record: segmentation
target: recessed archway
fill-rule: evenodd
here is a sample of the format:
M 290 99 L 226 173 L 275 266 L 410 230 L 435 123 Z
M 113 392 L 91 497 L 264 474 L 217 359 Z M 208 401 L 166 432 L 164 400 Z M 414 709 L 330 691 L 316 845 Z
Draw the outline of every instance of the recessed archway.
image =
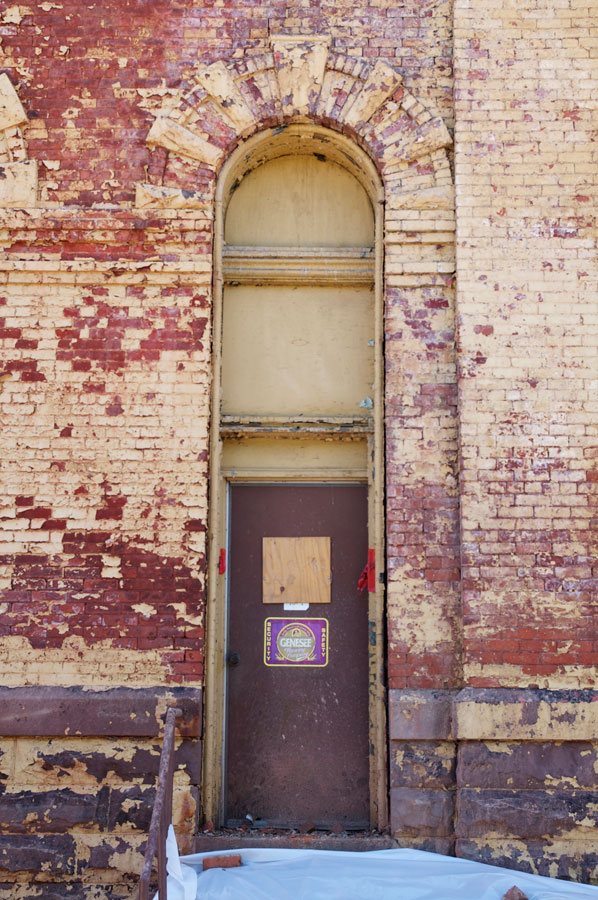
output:
M 362 570 L 368 544 L 378 560 L 378 578 L 372 570 L 369 603 L 355 592 L 359 571 L 352 575 L 354 602 L 363 614 L 363 666 L 363 759 L 369 791 L 367 824 L 383 828 L 387 819 L 386 715 L 384 699 L 384 586 L 380 577 L 384 560 L 383 307 L 382 274 L 382 185 L 371 160 L 353 141 L 326 128 L 305 123 L 259 132 L 234 152 L 221 170 L 215 197 L 214 376 L 211 467 L 211 567 L 208 612 L 208 657 L 206 663 L 206 711 L 211 724 L 206 736 L 204 801 L 209 818 L 223 821 L 222 788 L 225 695 L 221 667 L 222 649 L 226 641 L 228 592 L 214 565 L 227 541 L 227 512 L 231 486 L 239 482 L 293 484 L 361 485 L 368 488 L 363 524 L 366 546 L 353 564 Z M 303 343 L 311 348 L 297 355 L 291 393 L 268 390 L 267 365 L 258 392 L 230 388 L 235 366 L 246 357 L 243 347 L 227 351 L 227 309 L 241 291 L 236 318 L 248 317 L 247 327 L 266 301 L 282 317 L 271 336 L 272 342 L 290 340 L 292 334 L 311 338 Z M 311 171 L 311 192 L 320 186 L 322 206 L 327 198 L 329 229 L 320 228 L 313 202 L 285 232 L 284 224 L 248 227 L 241 217 L 252 215 L 252 200 L 267 215 L 268 202 L 251 194 L 251 180 L 258 176 L 262 190 L 282 162 L 282 177 L 292 179 L 305 169 Z M 272 196 L 271 213 L 277 215 L 277 200 L 291 209 L 298 192 L 289 187 L 285 202 L 283 189 Z M 315 405 L 309 402 L 319 387 L 312 370 L 327 371 L 327 388 L 320 390 Z M 250 352 L 239 378 L 242 388 L 253 358 Z M 254 352 L 268 354 L 268 336 L 255 335 L 264 346 Z M 294 246 L 287 246 L 292 232 L 302 232 Z M 231 245 L 236 236 L 252 245 Z M 249 198 L 242 198 L 244 184 L 249 184 Z M 279 364 L 289 350 L 278 349 Z M 235 322 L 245 336 L 249 329 Z

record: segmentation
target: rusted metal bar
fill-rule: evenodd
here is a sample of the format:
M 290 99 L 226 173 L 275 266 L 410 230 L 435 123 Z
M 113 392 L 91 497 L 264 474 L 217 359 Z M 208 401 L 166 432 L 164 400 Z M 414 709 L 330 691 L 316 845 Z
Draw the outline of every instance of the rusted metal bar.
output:
M 173 776 L 174 770 L 174 739 L 176 718 L 182 716 L 182 710 L 177 707 L 168 707 L 166 715 L 163 745 L 160 760 L 156 795 L 150 825 L 148 840 L 138 890 L 138 900 L 149 900 L 150 882 L 155 857 L 158 857 L 158 900 L 166 900 L 166 836 L 172 817 Z

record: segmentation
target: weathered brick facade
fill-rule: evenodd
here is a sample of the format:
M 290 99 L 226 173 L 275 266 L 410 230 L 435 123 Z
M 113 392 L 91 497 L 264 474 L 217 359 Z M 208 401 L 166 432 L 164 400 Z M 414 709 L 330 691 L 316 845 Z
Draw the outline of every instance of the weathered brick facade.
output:
M 586 880 L 598 880 L 598 858 L 593 848 L 596 735 L 596 563 L 598 319 L 595 297 L 595 128 L 597 31 L 589 4 L 466 0 L 375 4 L 206 3 L 121 0 L 99 5 L 63 0 L 0 10 L 0 323 L 3 486 L 0 513 L 0 642 L 1 697 L 0 897 L 129 897 L 149 819 L 161 717 L 168 697 L 187 704 L 176 783 L 176 824 L 186 850 L 201 817 L 199 715 L 204 664 L 212 318 L 213 199 L 218 172 L 233 150 L 254 134 L 298 122 L 345 135 L 369 155 L 384 187 L 387 667 L 390 752 L 390 828 L 400 843 Z

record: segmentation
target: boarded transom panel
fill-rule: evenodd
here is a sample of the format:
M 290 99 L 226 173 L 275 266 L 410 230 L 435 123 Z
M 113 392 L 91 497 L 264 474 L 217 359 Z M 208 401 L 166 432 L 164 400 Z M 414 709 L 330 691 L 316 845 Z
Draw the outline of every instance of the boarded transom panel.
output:
M 228 208 L 225 231 L 225 240 L 228 245 L 287 247 L 312 246 L 329 247 L 372 246 L 374 242 L 374 221 L 372 208 L 364 189 L 351 174 L 332 162 L 322 161 L 314 156 L 301 155 L 277 158 L 257 168 L 245 176 L 233 194 Z
M 222 469 L 229 473 L 241 470 L 250 477 L 258 477 L 265 471 L 288 478 L 289 473 L 301 473 L 308 475 L 325 471 L 328 478 L 361 475 L 367 471 L 367 443 L 365 439 L 348 438 L 332 440 L 324 440 L 295 435 L 291 437 L 257 437 L 230 439 L 223 441 L 222 460 Z
M 262 597 L 264 603 L 305 604 L 330 603 L 331 583 L 330 537 L 309 537 L 262 537 L 263 588 Z
M 224 337 L 222 359 L 223 413 L 231 414 L 331 416 L 367 414 L 374 376 L 373 332 L 374 328 L 373 291 L 366 287 L 358 288 L 279 286 L 246 286 L 228 287 L 225 293 L 223 321 Z

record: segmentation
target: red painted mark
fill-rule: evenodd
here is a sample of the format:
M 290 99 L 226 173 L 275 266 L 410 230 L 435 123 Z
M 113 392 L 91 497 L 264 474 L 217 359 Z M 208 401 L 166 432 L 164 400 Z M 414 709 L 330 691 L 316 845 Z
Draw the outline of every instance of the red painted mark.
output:
M 366 587 L 370 593 L 375 591 L 375 549 L 368 549 L 368 556 L 366 564 L 358 580 L 357 587 L 358 591 L 363 591 Z
M 226 550 L 223 548 L 221 548 L 219 558 L 219 574 L 223 575 L 226 571 Z
M 375 549 L 368 549 L 368 592 L 375 592 L 376 587 L 375 580 Z

